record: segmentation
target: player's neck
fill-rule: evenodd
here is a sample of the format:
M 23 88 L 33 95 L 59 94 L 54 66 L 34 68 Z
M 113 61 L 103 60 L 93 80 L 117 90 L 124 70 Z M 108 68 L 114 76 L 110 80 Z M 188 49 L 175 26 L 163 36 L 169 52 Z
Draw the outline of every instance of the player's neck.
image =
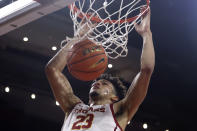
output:
M 95 105 L 100 105 L 111 104 L 113 102 L 110 100 L 97 100 L 90 102 L 90 106 Z

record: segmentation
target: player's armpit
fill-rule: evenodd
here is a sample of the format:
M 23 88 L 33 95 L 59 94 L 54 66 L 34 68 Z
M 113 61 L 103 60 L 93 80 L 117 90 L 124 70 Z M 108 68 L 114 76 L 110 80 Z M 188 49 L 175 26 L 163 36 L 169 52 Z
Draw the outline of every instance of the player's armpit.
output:
M 70 84 L 66 77 L 58 70 L 54 68 L 46 66 L 45 71 L 49 82 L 52 89 L 54 95 L 56 99 L 59 103 L 62 109 L 65 113 L 70 113 L 74 107 L 77 103 L 81 102 L 81 100 L 76 96 L 74 94 Z
M 130 86 L 125 98 L 124 99 L 120 101 L 122 108 L 127 115 L 128 117 L 128 121 L 130 121 L 138 109 L 140 105 L 143 101 L 147 93 L 148 88 L 150 80 L 152 73 L 152 71 L 147 69 L 148 70 L 142 70 L 137 74 L 132 83 L 131 86 Z

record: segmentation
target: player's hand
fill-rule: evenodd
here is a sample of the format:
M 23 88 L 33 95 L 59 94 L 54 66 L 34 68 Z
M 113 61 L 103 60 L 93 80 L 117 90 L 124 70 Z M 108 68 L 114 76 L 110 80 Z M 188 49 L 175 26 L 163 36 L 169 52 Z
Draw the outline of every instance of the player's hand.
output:
M 143 13 L 143 12 L 145 13 L 141 16 L 141 20 L 142 19 L 140 24 L 135 23 L 134 25 L 135 27 L 135 31 L 136 29 L 137 33 L 141 35 L 142 37 L 146 35 L 146 34 L 151 32 L 150 25 L 150 20 L 151 12 L 150 7 L 146 10 L 148 11 L 145 11 L 146 7 L 145 7 L 141 9 L 141 13 Z
M 92 21 L 86 20 L 88 18 L 84 18 L 81 23 L 80 25 L 81 27 L 79 31 L 79 34 L 82 38 L 83 35 L 91 33 L 93 30 L 98 24 L 98 23 Z M 92 13 L 90 12 L 88 14 L 91 18 Z

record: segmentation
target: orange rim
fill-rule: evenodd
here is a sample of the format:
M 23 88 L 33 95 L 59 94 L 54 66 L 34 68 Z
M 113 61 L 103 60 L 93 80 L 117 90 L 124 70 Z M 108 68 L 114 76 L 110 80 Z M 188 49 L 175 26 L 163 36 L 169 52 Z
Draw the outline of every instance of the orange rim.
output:
M 117 23 L 117 22 L 118 21 L 118 23 L 130 22 L 131 22 L 135 20 L 140 16 L 138 15 L 127 19 L 123 19 L 119 21 L 120 20 L 108 20 L 104 20 L 104 23 L 111 23 L 109 24 Z M 92 21 L 98 22 L 98 23 L 102 21 L 101 19 L 95 16 L 90 17 L 92 16 L 90 15 L 85 13 L 81 13 L 77 16 L 82 19 L 83 19 L 84 15 L 88 18 L 92 17 L 91 18 L 91 22 Z M 80 11 L 75 5 L 73 8 L 74 12 L 76 12 Z M 148 9 L 150 2 L 150 0 L 146 0 L 147 4 L 146 3 L 147 6 L 145 10 Z M 68 9 L 71 9 L 71 5 L 67 6 L 70 8 Z

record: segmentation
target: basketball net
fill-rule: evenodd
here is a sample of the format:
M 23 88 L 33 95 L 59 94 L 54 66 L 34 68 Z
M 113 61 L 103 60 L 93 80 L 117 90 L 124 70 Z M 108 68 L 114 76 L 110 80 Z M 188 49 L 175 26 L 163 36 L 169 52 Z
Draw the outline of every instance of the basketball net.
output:
M 97 44 L 102 44 L 109 58 L 114 59 L 121 57 L 126 57 L 128 53 L 127 45 L 128 41 L 128 35 L 134 28 L 135 21 L 137 24 L 141 21 L 140 17 L 148 10 L 149 6 L 149 0 L 78 0 L 69 6 L 71 19 L 72 19 L 74 28 L 74 38 L 67 37 L 63 42 L 62 40 L 61 46 L 71 40 L 76 39 L 81 40 L 87 38 L 91 40 Z M 142 12 L 139 11 L 143 6 L 147 8 Z M 86 28 L 85 32 L 82 33 L 80 32 Z

